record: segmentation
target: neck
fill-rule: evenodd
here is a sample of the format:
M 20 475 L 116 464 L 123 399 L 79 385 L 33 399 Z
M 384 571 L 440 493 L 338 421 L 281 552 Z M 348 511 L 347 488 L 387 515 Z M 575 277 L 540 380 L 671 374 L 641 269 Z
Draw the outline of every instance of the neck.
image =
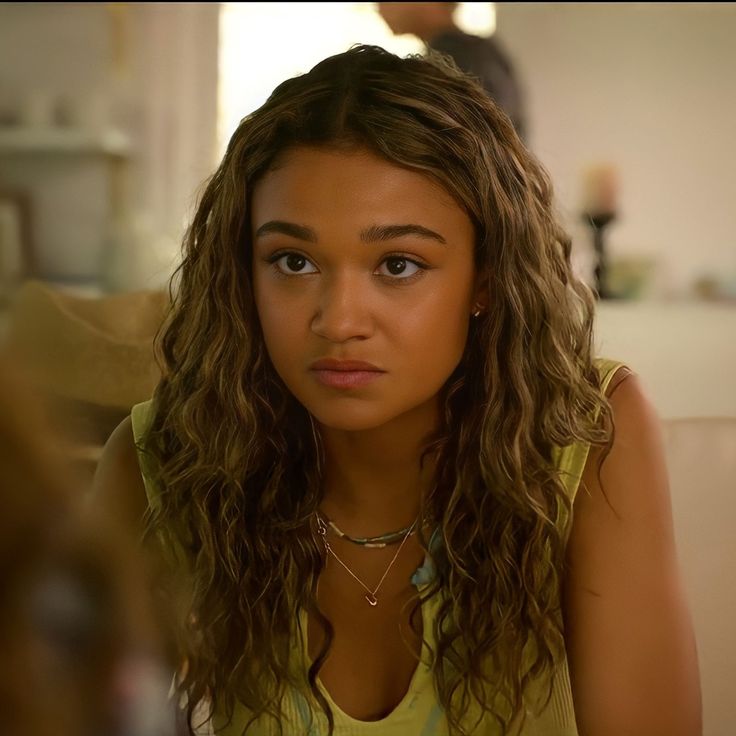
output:
M 380 427 L 362 431 L 344 431 L 321 427 L 325 451 L 324 493 L 321 508 L 344 531 L 352 536 L 372 536 L 398 530 L 411 524 L 418 516 L 422 499 L 430 489 L 434 476 L 434 463 L 429 457 L 425 458 L 424 467 L 420 467 L 420 457 L 428 435 L 437 424 L 437 403 L 433 401 L 403 415 Z

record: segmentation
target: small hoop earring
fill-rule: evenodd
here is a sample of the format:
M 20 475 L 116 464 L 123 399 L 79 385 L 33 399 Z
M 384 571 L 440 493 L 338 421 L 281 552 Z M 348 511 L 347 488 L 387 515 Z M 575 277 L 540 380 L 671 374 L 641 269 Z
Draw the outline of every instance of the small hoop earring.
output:
M 476 310 L 472 312 L 472 316 L 475 318 L 477 318 L 482 313 L 482 309 L 481 307 L 476 305 Z

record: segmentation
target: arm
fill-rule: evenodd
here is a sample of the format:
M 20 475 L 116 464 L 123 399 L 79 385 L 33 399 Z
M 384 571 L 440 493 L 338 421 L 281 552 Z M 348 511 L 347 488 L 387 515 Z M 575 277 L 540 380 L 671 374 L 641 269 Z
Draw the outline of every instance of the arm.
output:
M 143 521 L 148 507 L 148 503 L 135 447 L 131 421 L 129 416 L 114 430 L 105 446 L 97 468 L 93 482 L 91 503 L 92 511 L 110 517 L 129 534 L 138 539 L 143 530 Z
M 598 477 L 599 450 L 591 453 L 574 506 L 574 521 L 567 552 L 568 570 L 563 601 L 567 647 L 577 724 L 581 736 L 698 736 L 702 733 L 700 684 L 694 633 L 678 569 L 667 476 L 658 418 L 644 396 L 636 375 L 630 375 L 619 384 L 610 399 L 615 420 L 615 441 Z

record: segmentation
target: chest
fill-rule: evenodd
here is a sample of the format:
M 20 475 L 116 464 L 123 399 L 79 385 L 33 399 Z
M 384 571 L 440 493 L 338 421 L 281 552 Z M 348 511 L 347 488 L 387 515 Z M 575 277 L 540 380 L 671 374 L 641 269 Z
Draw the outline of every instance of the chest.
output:
M 364 721 L 381 720 L 397 707 L 408 691 L 418 665 L 424 630 L 421 607 L 411 614 L 416 602 L 417 589 L 410 582 L 412 575 L 423 560 L 424 554 L 420 548 L 404 549 L 376 593 L 377 605 L 371 606 L 366 598 L 366 590 L 331 556 L 320 578 L 317 598 L 322 613 L 329 619 L 334 632 L 329 654 L 319 673 L 319 680 L 339 709 L 352 718 Z M 370 551 L 341 548 L 335 552 L 370 590 L 374 590 L 396 551 L 375 555 Z M 325 642 L 325 634 L 316 617 L 309 614 L 307 630 L 309 659 L 314 662 Z

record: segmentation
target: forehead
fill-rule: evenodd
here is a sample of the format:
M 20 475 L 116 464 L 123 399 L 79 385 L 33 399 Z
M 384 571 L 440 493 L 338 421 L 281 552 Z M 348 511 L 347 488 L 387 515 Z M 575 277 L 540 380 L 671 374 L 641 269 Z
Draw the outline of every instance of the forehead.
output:
M 272 219 L 300 219 L 302 224 L 313 224 L 326 218 L 333 224 L 353 224 L 357 227 L 379 223 L 401 223 L 412 222 L 430 227 L 443 227 L 445 231 L 459 230 L 458 235 L 472 232 L 472 224 L 464 210 L 440 184 L 428 176 L 399 166 L 363 149 L 341 150 L 307 147 L 298 147 L 287 151 L 255 186 L 252 201 L 252 221 L 254 226 Z

